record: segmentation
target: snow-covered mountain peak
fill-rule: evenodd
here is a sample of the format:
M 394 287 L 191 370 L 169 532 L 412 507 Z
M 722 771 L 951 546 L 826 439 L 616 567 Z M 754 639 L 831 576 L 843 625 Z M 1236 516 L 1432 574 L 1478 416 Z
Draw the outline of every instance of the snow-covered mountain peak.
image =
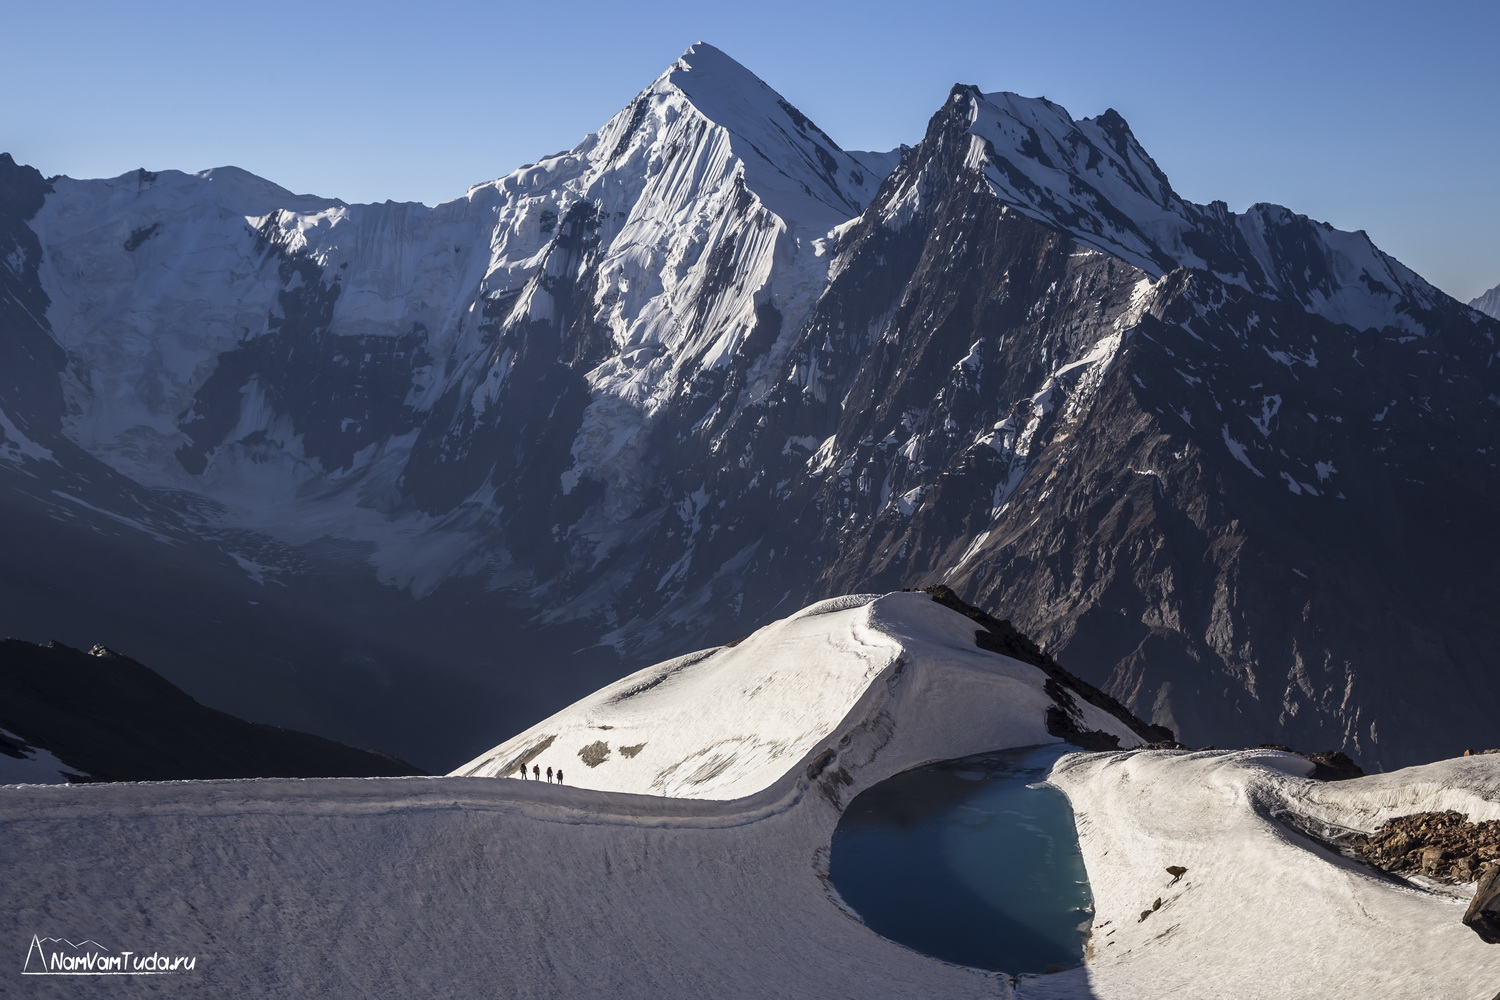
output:
M 1255 205 L 1243 214 L 1232 213 L 1222 201 L 1203 206 L 1182 199 L 1115 109 L 1076 121 L 1060 104 L 1007 92 L 984 93 L 969 85 L 954 87 L 946 120 L 949 135 L 961 128 L 969 137 L 964 167 L 982 176 L 994 195 L 1014 210 L 1067 234 L 1084 245 L 1124 260 L 1154 278 L 1179 267 L 1210 271 L 1229 283 L 1293 302 L 1312 313 L 1363 329 L 1396 328 L 1419 335 L 1425 330 L 1417 314 L 1432 309 L 1441 294 L 1407 268 L 1380 251 L 1364 233 L 1346 233 L 1276 205 Z
M 1496 318 L 1500 318 L 1500 284 L 1468 302 L 1471 307 Z
M 689 111 L 728 133 L 732 155 L 744 164 L 744 184 L 792 228 L 806 227 L 823 231 L 861 212 L 894 162 L 893 154 L 850 154 L 764 81 L 718 48 L 700 41 L 691 47 L 601 133 L 622 132 L 622 142 L 652 112 L 670 121 Z
M 1010 92 L 983 93 L 971 88 L 969 95 L 970 166 L 983 172 L 995 194 L 1021 212 L 1069 232 L 1088 245 L 1121 258 L 1155 276 L 1193 256 L 1180 241 L 1181 230 L 1191 225 L 1189 208 L 1173 191 L 1165 176 L 1137 142 L 1124 118 L 1112 109 L 1095 118 L 1074 120 L 1065 108 L 1043 98 L 1027 98 Z
M 672 78 L 675 85 L 685 87 L 691 80 L 694 85 L 723 91 L 737 89 L 753 92 L 764 91 L 774 93 L 760 78 L 728 54 L 708 43 L 700 41 L 690 46 L 676 62 L 664 73 L 662 78 Z
M 206 169 L 192 175 L 211 184 L 218 197 L 225 200 L 256 199 L 280 208 L 307 210 L 315 207 L 344 206 L 344 201 L 310 194 L 296 194 L 281 186 L 239 167 L 228 165 Z M 248 212 L 244 214 L 259 214 Z

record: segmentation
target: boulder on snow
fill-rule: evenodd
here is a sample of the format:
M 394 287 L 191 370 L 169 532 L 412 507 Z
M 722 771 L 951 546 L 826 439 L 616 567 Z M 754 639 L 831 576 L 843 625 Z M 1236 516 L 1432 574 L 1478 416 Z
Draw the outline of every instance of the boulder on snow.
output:
M 1473 898 L 1463 918 L 1463 923 L 1474 931 L 1487 943 L 1500 944 L 1500 864 L 1491 864 L 1480 878 Z
M 1330 750 L 1303 755 L 1317 766 L 1312 776 L 1321 780 L 1334 781 L 1362 777 L 1366 774 L 1361 767 L 1342 751 Z

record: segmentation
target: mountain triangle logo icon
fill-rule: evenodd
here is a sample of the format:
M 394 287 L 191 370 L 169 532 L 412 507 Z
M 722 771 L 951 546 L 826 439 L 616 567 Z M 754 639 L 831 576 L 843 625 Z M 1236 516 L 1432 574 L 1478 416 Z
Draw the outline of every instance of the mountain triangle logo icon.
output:
M 34 934 L 27 951 L 22 970 L 23 975 L 155 975 L 196 971 L 197 956 L 169 955 L 154 951 L 114 951 L 89 938 L 76 942 L 60 937 L 43 938 Z

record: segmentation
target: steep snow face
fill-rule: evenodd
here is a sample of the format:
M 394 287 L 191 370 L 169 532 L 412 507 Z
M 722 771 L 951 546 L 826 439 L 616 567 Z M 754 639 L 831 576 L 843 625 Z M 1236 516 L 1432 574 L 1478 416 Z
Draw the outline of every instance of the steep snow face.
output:
M 1477 297 L 1469 303 L 1470 306 L 1493 317 L 1500 318 L 1500 284 Z
M 655 83 L 648 93 L 682 95 L 702 116 L 728 130 L 734 155 L 742 163 L 747 186 L 776 214 L 794 228 L 806 228 L 821 233 L 862 211 L 880 182 L 895 165 L 895 153 L 849 153 L 756 76 L 715 47 L 699 41 Z M 634 105 L 626 111 L 637 114 Z
M 639 433 L 629 426 L 631 409 L 648 418 L 703 372 L 725 367 L 739 355 L 766 368 L 780 355 L 776 329 L 790 335 L 822 287 L 826 265 L 814 242 L 862 209 L 895 160 L 889 155 L 846 153 L 776 92 L 720 51 L 700 42 L 573 154 L 589 164 L 575 186 L 553 209 L 562 218 L 580 201 L 593 205 L 595 247 L 579 276 L 590 319 L 606 328 L 612 346 L 586 377 L 602 396 L 574 450 L 576 477 L 625 471 L 617 448 L 597 442 L 602 424 L 614 439 Z M 525 289 L 511 316 L 530 306 L 536 291 Z M 757 332 L 774 340 L 753 346 L 748 342 Z
M 944 697 L 989 705 L 982 724 L 1009 746 L 1056 742 L 1044 724 L 1052 701 L 1041 669 L 976 648 L 974 623 L 917 592 L 883 595 L 857 595 L 826 600 L 763 628 L 734 646 L 702 651 L 647 668 L 593 694 L 452 772 L 454 776 L 521 777 L 525 768 L 562 769 L 570 786 L 688 798 L 737 799 L 757 793 L 785 780 L 827 738 L 893 713 L 893 698 L 943 685 Z M 1122 721 L 1088 706 L 1088 725 L 1119 737 L 1128 745 L 1140 740 Z
M 196 173 L 137 171 L 108 180 L 59 179 L 32 223 L 42 241 L 41 285 L 51 303 L 45 319 L 70 360 L 65 382 L 71 436 L 87 450 L 151 484 L 172 479 L 172 451 L 183 442 L 177 422 L 221 356 L 243 341 L 263 334 L 278 302 L 274 267 L 255 252 L 247 219 L 284 208 L 318 213 L 337 203 L 292 194 L 234 167 Z

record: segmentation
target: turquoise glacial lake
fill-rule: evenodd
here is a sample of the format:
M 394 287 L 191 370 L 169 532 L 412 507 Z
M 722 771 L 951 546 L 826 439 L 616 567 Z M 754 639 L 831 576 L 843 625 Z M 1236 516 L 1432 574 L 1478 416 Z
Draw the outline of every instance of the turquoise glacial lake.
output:
M 1056 971 L 1081 965 L 1093 905 L 1068 799 L 1056 788 L 1040 785 L 1056 758 L 1077 748 L 1063 744 L 1000 751 L 928 765 L 899 774 L 864 791 L 851 802 L 835 831 L 830 854 L 830 879 L 842 897 L 871 929 L 910 948 L 953 963 L 1017 975 Z

